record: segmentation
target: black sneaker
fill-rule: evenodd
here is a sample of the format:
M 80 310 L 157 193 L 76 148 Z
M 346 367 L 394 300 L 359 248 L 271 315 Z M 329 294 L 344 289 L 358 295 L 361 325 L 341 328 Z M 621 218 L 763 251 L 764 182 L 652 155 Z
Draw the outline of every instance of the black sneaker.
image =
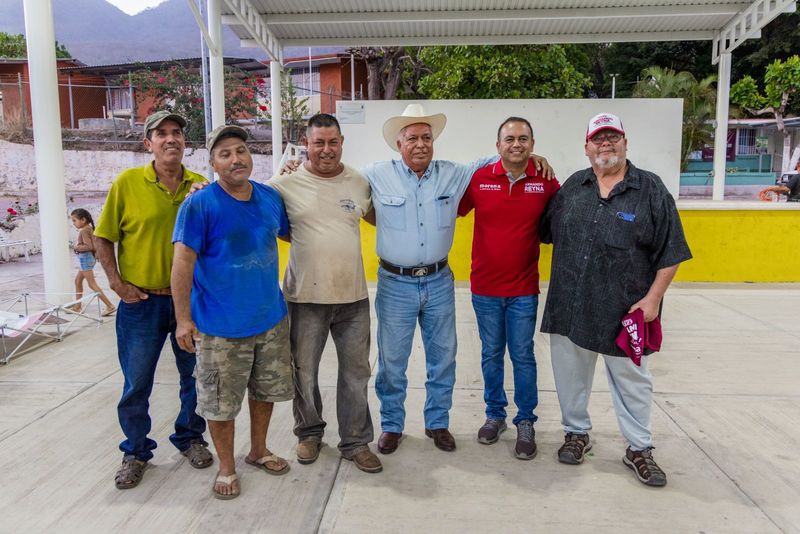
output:
M 583 462 L 585 453 L 592 449 L 592 444 L 588 434 L 583 434 L 567 433 L 565 437 L 565 442 L 558 451 L 558 458 L 559 462 L 567 464 L 576 465 Z
M 515 449 L 515 457 L 524 460 L 529 460 L 534 458 L 537 453 L 537 447 L 535 441 L 535 433 L 533 421 L 527 420 L 522 420 L 517 425 L 517 430 L 518 432 Z
M 662 487 L 666 485 L 667 481 L 666 475 L 652 457 L 652 447 L 641 451 L 632 451 L 629 446 L 623 459 L 623 463 L 633 470 L 638 480 L 646 485 L 654 487 Z
M 478 442 L 482 444 L 492 444 L 498 441 L 499 435 L 508 428 L 504 419 L 499 419 L 487 418 L 483 426 L 478 430 Z

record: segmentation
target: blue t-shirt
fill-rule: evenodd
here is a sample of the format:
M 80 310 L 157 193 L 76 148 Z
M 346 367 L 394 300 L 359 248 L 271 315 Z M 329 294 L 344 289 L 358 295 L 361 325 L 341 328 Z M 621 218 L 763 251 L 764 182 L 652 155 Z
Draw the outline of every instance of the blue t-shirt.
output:
M 194 250 L 197 255 L 193 279 L 191 302 L 192 317 L 199 331 L 207 335 L 232 338 L 248 337 L 271 329 L 287 315 L 287 308 L 278 283 L 278 254 L 276 236 L 288 234 L 289 225 L 284 205 L 278 193 L 270 187 L 250 181 L 253 187 L 251 198 L 247 201 L 240 201 L 229 195 L 217 182 L 190 196 L 182 205 L 178 213 L 173 235 L 173 242 L 180 242 Z

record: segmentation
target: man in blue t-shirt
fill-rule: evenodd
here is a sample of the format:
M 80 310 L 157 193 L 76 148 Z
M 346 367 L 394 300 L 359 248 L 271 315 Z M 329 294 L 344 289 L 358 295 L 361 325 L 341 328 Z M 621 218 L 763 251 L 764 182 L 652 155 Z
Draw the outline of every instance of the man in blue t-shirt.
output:
M 247 131 L 236 126 L 222 126 L 209 133 L 207 141 L 211 164 L 220 180 L 189 197 L 180 208 L 173 236 L 175 247 L 171 283 L 177 323 L 176 338 L 182 349 L 198 354 L 196 371 L 199 414 L 205 416 L 220 462 L 220 468 L 213 486 L 214 497 L 231 500 L 240 494 L 240 485 L 235 471 L 234 450 L 234 424 L 247 388 L 251 426 L 251 447 L 245 462 L 275 476 L 289 471 L 288 462 L 267 450 L 266 437 L 274 402 L 290 400 L 294 394 L 288 330 L 287 308 L 278 283 L 278 255 L 276 237 L 289 235 L 289 225 L 282 199 L 273 189 L 250 180 L 253 166 L 252 158 L 246 145 Z

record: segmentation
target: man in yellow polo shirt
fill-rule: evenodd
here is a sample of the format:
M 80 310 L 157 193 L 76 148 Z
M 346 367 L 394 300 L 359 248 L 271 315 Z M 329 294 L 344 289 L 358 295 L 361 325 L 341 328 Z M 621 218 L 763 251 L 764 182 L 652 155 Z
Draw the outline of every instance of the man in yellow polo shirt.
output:
M 146 118 L 144 129 L 144 144 L 155 160 L 145 166 L 126 170 L 116 178 L 111 187 L 95 231 L 96 253 L 107 275 L 111 287 L 121 299 L 116 318 L 116 328 L 119 360 L 124 379 L 123 393 L 118 406 L 119 421 L 126 438 L 119 446 L 124 455 L 114 483 L 118 489 L 129 489 L 138 485 L 157 445 L 148 435 L 152 426 L 148 410 L 158 360 L 166 339 L 170 337 L 180 377 L 180 408 L 170 440 L 195 468 L 206 468 L 214 462 L 203 435 L 206 427 L 205 419 L 196 414 L 195 355 L 180 349 L 175 338 L 176 321 L 169 287 L 173 254 L 172 235 L 178 209 L 192 183 L 205 181 L 204 177 L 186 169 L 182 163 L 185 147 L 185 118 L 160 110 Z

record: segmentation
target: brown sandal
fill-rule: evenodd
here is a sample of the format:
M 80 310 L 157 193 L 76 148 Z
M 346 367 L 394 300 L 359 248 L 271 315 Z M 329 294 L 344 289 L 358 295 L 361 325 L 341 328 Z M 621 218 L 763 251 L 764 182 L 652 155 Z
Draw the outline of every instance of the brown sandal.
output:
M 187 449 L 179 452 L 188 459 L 191 466 L 197 469 L 207 468 L 213 464 L 213 456 L 209 450 L 207 445 L 200 438 L 192 441 Z
M 147 465 L 147 461 L 139 460 L 131 456 L 123 459 L 122 464 L 115 476 L 115 484 L 116 488 L 121 490 L 134 488 L 140 483 Z
M 630 447 L 626 450 L 626 454 L 623 458 L 623 463 L 633 470 L 638 480 L 647 486 L 660 487 L 665 486 L 667 482 L 667 478 L 665 473 L 657 464 L 652 456 L 652 448 L 648 448 L 641 451 L 632 451 Z

